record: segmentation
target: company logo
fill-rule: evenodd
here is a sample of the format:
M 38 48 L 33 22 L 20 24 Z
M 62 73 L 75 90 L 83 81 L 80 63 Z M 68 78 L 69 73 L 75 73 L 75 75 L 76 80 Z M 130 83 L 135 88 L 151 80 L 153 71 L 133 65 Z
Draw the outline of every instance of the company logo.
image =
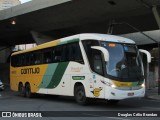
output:
M 81 72 L 83 69 L 83 67 L 71 67 L 71 72 Z
M 29 68 L 21 69 L 21 74 L 39 74 L 40 72 L 40 68 L 38 67 L 34 68 Z
M 15 117 L 16 119 L 16 117 L 19 118 L 24 118 L 28 117 L 31 118 L 32 117 L 33 118 L 38 117 L 42 117 L 42 113 L 36 112 L 2 112 L 2 117 L 5 118 Z
M 11 112 L 2 112 L 2 117 L 11 117 Z

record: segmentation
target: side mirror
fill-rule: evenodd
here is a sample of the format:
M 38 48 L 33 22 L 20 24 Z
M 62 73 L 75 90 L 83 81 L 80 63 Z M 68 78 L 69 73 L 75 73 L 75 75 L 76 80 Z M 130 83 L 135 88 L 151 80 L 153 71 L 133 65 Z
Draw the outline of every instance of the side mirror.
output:
M 139 49 L 139 52 L 146 54 L 147 58 L 147 62 L 150 63 L 151 61 L 151 55 L 148 51 L 141 49 Z
M 91 46 L 92 50 L 93 49 L 99 50 L 103 53 L 105 62 L 108 62 L 109 60 L 109 54 L 108 50 L 102 47 L 98 46 Z

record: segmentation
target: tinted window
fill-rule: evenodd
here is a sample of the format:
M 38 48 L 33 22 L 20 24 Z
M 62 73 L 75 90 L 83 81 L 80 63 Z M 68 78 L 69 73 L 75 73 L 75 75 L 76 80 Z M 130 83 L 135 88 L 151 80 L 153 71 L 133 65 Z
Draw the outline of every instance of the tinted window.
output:
M 15 67 L 17 62 L 15 61 L 17 61 L 17 57 L 16 56 L 12 56 L 11 59 L 11 66 Z
M 66 45 L 63 45 L 61 48 L 62 52 L 61 53 L 61 62 L 63 62 L 68 61 L 67 57 L 68 55 L 67 51 L 66 47 L 67 49 Z
M 56 46 L 56 47 L 44 49 L 32 52 L 25 53 L 20 55 L 16 55 L 11 57 L 11 65 L 17 67 L 24 66 L 35 65 L 42 64 L 53 63 L 64 62 L 73 61 L 78 62 L 83 64 L 84 63 L 82 55 L 78 41 L 77 43 L 73 43 L 64 45 Z
M 30 65 L 30 54 L 28 53 L 26 53 L 26 66 Z
M 84 48 L 87 55 L 87 56 L 91 69 L 95 72 L 99 74 L 103 75 L 103 69 L 102 56 L 100 51 L 98 50 L 92 49 L 91 46 L 99 46 L 99 42 L 95 40 L 87 40 L 83 41 Z
M 92 53 L 91 59 L 92 57 L 91 63 L 92 61 L 91 66 L 93 70 L 94 71 L 99 74 L 102 75 L 103 75 L 103 70 L 102 57 L 101 52 L 97 50 L 93 50 Z
M 61 62 L 62 56 L 62 46 L 57 46 L 56 48 L 55 46 L 54 53 L 55 51 L 53 61 L 56 62 Z
M 52 61 L 52 49 L 45 49 L 47 50 L 43 50 L 43 63 L 51 63 Z
M 66 47 L 69 47 L 66 49 L 68 49 L 67 53 L 68 55 L 67 59 L 70 61 L 73 61 L 78 62 L 83 64 L 84 63 L 82 55 L 79 44 L 77 43 L 72 43 L 74 44 L 70 44 Z

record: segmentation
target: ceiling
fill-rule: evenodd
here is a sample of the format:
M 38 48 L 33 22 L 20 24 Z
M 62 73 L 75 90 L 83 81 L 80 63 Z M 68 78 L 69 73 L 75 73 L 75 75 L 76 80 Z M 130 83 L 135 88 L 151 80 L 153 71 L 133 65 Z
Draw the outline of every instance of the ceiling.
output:
M 22 44 L 31 43 L 35 42 L 30 32 L 31 30 L 38 32 L 51 36 L 55 39 L 75 34 L 84 33 L 107 33 L 110 22 L 123 23 L 127 23 L 127 24 L 114 25 L 113 30 L 113 34 L 118 35 L 132 33 L 137 31 L 127 25 L 128 24 L 133 26 L 137 28 L 141 31 L 159 30 L 159 29 L 152 12 L 152 6 L 157 6 L 158 13 L 160 13 L 160 0 L 58 0 L 53 1 L 45 0 L 37 0 L 30 2 L 0 12 L 0 46 L 11 46 L 17 44 Z M 16 25 L 12 25 L 11 22 L 12 20 L 16 21 Z M 145 42 L 142 43 L 146 44 Z

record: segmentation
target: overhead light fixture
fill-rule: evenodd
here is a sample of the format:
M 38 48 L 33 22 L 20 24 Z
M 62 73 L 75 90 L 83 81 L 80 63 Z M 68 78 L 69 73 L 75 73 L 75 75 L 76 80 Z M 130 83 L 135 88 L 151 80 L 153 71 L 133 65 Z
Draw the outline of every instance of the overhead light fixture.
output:
M 10 21 L 11 26 L 12 25 L 16 25 L 17 20 L 15 19 L 17 18 L 12 18 Z
M 12 25 L 15 25 L 16 23 L 15 19 L 14 21 L 13 19 L 11 22 Z

